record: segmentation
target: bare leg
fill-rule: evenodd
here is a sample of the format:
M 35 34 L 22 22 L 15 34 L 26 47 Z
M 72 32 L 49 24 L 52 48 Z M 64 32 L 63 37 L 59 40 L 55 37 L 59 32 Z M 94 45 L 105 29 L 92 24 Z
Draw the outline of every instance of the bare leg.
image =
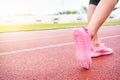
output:
M 94 12 L 96 8 L 96 5 L 92 4 L 90 4 L 89 7 L 87 16 L 88 20 L 88 24 L 89 23 Z
M 92 16 L 93 17 L 89 17 L 91 15 L 91 14 L 88 16 L 89 18 L 88 21 L 89 21 L 88 26 L 89 29 L 91 34 L 91 37 L 94 41 L 95 39 L 95 35 L 97 39 L 96 33 L 97 35 L 98 30 L 100 27 L 104 22 L 107 18 L 113 9 L 117 2 L 117 0 L 101 0 L 98 5 L 93 11 L 94 12 Z
M 96 5 L 92 4 L 89 5 L 89 6 L 87 18 L 88 18 L 88 23 L 89 23 L 94 12 L 96 8 Z M 100 42 L 98 38 L 98 35 L 96 34 L 93 40 L 94 41 L 92 41 L 95 46 L 99 46 Z

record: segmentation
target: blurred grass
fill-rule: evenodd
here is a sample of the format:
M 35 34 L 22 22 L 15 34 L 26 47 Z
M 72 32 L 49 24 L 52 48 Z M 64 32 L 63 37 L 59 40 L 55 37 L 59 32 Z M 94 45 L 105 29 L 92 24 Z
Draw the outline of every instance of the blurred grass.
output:
M 102 25 L 120 25 L 120 21 L 112 21 L 110 22 L 106 22 Z
M 0 32 L 4 32 L 13 31 L 18 31 L 31 30 L 35 30 L 48 29 L 52 29 L 65 28 L 76 27 L 87 26 L 87 23 L 85 22 L 81 22 L 79 23 L 72 23 L 58 24 L 29 24 L 19 25 L 21 24 L 15 25 L 0 25 Z M 113 22 L 106 22 L 102 25 L 120 25 L 120 21 L 115 21 Z

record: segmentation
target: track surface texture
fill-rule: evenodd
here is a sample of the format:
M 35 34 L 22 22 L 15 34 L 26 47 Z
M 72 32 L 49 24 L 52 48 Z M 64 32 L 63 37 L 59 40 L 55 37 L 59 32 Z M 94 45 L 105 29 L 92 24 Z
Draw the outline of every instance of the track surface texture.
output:
M 90 69 L 86 70 L 80 67 L 76 60 L 75 53 L 75 46 L 73 38 L 72 33 L 75 28 L 65 29 L 50 30 L 30 31 L 14 32 L 4 33 L 0 33 L 0 80 L 120 80 L 120 25 L 115 25 L 111 26 L 102 26 L 99 32 L 99 37 L 102 42 L 107 46 L 113 49 L 114 53 L 111 55 L 103 56 L 95 58 L 92 58 L 92 65 Z

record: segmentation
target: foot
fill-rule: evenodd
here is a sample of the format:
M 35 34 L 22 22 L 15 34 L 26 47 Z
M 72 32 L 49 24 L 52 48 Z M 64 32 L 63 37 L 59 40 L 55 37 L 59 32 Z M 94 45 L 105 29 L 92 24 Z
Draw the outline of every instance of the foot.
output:
M 97 47 L 93 47 L 93 51 L 92 49 L 93 52 L 91 53 L 91 57 L 98 57 L 104 55 L 108 55 L 113 53 L 113 50 L 112 49 L 107 47 L 103 44 L 102 43 Z
M 87 29 L 85 28 L 82 28 L 74 30 L 73 34 L 76 46 L 76 56 L 79 63 L 81 67 L 88 69 L 90 68 L 91 62 L 91 54 L 90 56 L 91 50 L 91 41 L 90 36 Z

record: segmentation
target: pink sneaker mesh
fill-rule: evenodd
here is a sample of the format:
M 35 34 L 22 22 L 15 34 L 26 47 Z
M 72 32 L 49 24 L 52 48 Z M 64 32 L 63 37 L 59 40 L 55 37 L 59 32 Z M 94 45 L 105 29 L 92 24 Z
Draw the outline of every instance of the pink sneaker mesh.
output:
M 90 68 L 91 62 L 91 53 L 90 55 L 91 51 L 91 44 L 90 46 L 91 42 L 90 37 L 88 33 L 86 31 L 88 30 L 84 28 L 81 28 L 79 29 L 74 30 L 73 34 L 76 46 L 76 56 L 79 63 L 81 67 L 88 69 Z
M 98 46 L 100 47 L 92 47 L 94 48 L 92 53 L 91 56 L 92 57 L 98 57 L 104 55 L 108 55 L 113 53 L 113 50 L 112 49 L 107 47 L 103 44 L 102 43 Z

